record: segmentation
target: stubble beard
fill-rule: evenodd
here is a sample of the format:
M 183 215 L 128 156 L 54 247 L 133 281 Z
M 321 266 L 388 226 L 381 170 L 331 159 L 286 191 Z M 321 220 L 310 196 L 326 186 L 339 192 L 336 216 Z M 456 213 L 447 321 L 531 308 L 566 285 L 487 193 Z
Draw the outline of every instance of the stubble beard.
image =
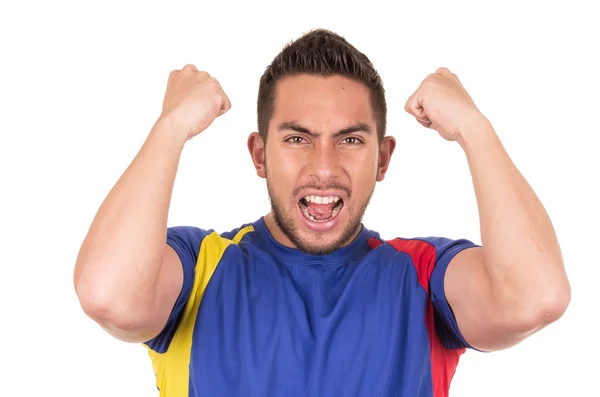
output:
M 336 240 L 326 245 L 318 244 L 322 239 L 321 233 L 314 233 L 313 239 L 308 239 L 301 236 L 294 212 L 298 208 L 293 208 L 287 212 L 283 203 L 276 195 L 269 180 L 267 172 L 267 188 L 273 216 L 275 223 L 284 234 L 297 249 L 311 255 L 327 255 L 344 246 L 349 243 L 356 233 L 362 226 L 362 221 L 365 213 L 374 191 L 374 184 L 368 197 L 363 204 L 359 207 L 358 212 L 349 207 L 344 209 L 349 215 L 349 221 L 344 227 L 343 231 Z M 296 207 L 299 204 L 295 203 Z

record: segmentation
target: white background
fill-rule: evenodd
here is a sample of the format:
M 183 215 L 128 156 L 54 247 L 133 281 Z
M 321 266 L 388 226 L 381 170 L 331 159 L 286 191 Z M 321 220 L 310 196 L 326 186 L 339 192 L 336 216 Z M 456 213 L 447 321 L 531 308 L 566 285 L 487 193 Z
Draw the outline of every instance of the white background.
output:
M 386 180 L 379 184 L 364 222 L 387 238 L 433 235 L 480 240 L 477 208 L 465 157 L 459 146 L 420 126 L 403 109 L 405 101 L 427 75 L 443 65 L 457 73 L 481 110 L 492 122 L 513 160 L 543 201 L 557 230 L 573 291 L 571 306 L 561 320 L 513 349 L 490 354 L 470 352 L 463 356 L 452 384 L 451 396 L 577 396 L 598 394 L 598 289 L 599 151 L 600 31 L 595 2 L 456 2 L 349 2 L 304 0 L 295 2 L 119 1 L 57 1 L 3 2 L 0 8 L 0 173 L 1 272 L 0 276 L 2 396 L 155 396 L 154 376 L 144 348 L 114 340 L 83 314 L 74 293 L 72 274 L 78 249 L 99 205 L 138 150 L 159 113 L 169 72 L 191 62 L 219 79 L 232 101 L 233 109 L 185 147 L 174 192 L 168 225 L 187 224 L 224 231 L 255 220 L 269 210 L 264 181 L 255 176 L 246 147 L 246 136 L 256 128 L 256 100 L 259 76 L 284 44 L 312 28 L 323 27 L 337 31 L 370 57 L 385 82 L 389 109 L 389 132 L 399 143 Z

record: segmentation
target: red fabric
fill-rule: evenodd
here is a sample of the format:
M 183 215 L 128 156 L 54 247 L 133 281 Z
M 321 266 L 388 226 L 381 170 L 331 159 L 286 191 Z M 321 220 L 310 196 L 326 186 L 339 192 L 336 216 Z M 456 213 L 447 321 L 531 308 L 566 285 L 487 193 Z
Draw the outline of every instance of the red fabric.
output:
M 429 334 L 431 358 L 433 391 L 434 397 L 448 397 L 450 384 L 457 367 L 460 355 L 464 352 L 464 349 L 455 349 L 451 350 L 447 349 L 443 346 L 435 329 L 434 316 L 434 309 L 429 290 L 429 282 L 436 263 L 436 252 L 434 246 L 426 242 L 418 240 L 408 240 L 399 238 L 387 242 L 398 251 L 406 253 L 410 256 L 415 267 L 418 275 L 419 282 L 426 292 L 428 297 L 428 302 L 426 308 L 426 326 Z M 369 243 L 373 249 L 376 243 Z

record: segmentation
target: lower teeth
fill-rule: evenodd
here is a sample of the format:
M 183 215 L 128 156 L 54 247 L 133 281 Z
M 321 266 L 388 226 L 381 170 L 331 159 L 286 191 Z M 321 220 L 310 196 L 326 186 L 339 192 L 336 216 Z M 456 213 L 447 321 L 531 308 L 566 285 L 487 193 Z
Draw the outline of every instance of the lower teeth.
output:
M 336 216 L 339 212 L 341 208 L 341 206 L 337 206 L 334 208 L 330 217 L 326 219 L 319 220 L 310 215 L 306 206 L 305 205 L 302 209 L 302 210 L 305 216 L 312 221 L 317 222 L 321 222 L 319 223 L 325 222 L 331 219 Z

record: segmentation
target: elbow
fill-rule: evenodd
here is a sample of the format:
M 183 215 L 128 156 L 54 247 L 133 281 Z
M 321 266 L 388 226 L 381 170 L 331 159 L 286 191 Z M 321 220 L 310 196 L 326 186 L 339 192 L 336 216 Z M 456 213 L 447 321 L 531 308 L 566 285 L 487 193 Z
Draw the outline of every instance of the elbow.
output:
M 112 335 L 124 341 L 138 341 L 145 338 L 145 331 L 148 327 L 147 315 L 143 314 L 148 312 L 148 310 L 144 310 L 142 305 L 131 304 L 119 299 L 115 293 L 109 288 L 104 288 L 99 285 L 87 285 L 85 279 L 81 279 L 76 287 L 76 293 L 81 307 L 84 313 Z
M 561 277 L 557 277 L 551 282 L 547 282 L 545 288 L 543 288 L 539 294 L 540 297 L 537 301 L 537 308 L 536 317 L 541 325 L 547 325 L 560 319 L 564 314 L 570 304 L 571 298 L 571 286 L 565 273 Z
M 569 283 L 567 281 L 563 286 L 549 289 L 534 298 L 530 298 L 530 302 L 524 307 L 519 308 L 519 312 L 514 315 L 511 327 L 515 332 L 526 334 L 531 334 L 559 320 L 565 313 L 571 301 L 571 291 Z
M 86 285 L 83 281 L 77 285 L 76 290 L 80 305 L 84 313 L 89 317 L 104 327 L 110 326 L 110 328 L 127 328 L 131 326 L 132 319 L 127 320 L 126 310 L 118 302 L 110 291 L 99 286 Z
M 549 290 L 545 299 L 539 299 L 536 315 L 536 317 L 538 323 L 543 326 L 550 324 L 560 319 L 564 314 L 570 304 L 571 298 L 571 289 L 567 280 L 562 286 Z

